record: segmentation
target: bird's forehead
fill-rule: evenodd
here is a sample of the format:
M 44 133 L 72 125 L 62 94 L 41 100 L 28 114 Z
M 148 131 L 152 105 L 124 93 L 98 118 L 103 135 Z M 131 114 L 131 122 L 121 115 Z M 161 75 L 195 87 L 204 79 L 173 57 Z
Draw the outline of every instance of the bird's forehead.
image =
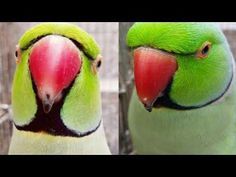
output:
M 217 24 L 213 23 L 196 23 L 192 22 L 178 23 L 177 22 L 173 23 L 151 23 L 136 23 L 132 26 L 128 32 L 127 37 L 127 45 L 133 48 L 140 46 L 149 46 L 155 48 L 162 49 L 171 52 L 182 54 L 186 54 L 193 53 L 201 46 L 203 42 L 208 41 L 212 43 L 220 43 L 224 41 L 224 37 L 220 29 Z
M 96 58 L 100 53 L 100 49 L 97 43 L 93 37 L 85 31 L 79 27 L 75 25 L 68 23 L 53 23 L 49 22 L 51 23 L 42 23 L 35 26 L 30 29 L 23 34 L 19 41 L 19 46 L 23 51 L 28 49 L 34 43 L 40 39 L 46 36 L 51 35 L 60 35 L 72 40 L 80 45 L 85 54 L 91 58 L 92 59 L 96 59 Z

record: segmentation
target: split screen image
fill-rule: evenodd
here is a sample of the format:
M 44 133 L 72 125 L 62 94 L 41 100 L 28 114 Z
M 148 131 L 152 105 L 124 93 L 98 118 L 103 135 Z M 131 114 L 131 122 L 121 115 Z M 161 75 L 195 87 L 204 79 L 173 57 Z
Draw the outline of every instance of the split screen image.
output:
M 44 155 L 51 154 L 60 155 L 65 154 L 94 155 L 103 154 L 107 155 L 178 154 L 236 154 L 236 86 L 235 77 L 236 35 L 236 23 L 166 22 L 83 22 L 68 23 L 8 22 L 0 24 L 0 154 L 25 154 L 30 155 L 39 154 Z

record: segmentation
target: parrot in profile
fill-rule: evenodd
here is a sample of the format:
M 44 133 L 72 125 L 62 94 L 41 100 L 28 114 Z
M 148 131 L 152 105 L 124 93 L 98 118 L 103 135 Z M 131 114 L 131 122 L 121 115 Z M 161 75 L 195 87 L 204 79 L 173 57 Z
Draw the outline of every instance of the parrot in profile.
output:
M 193 22 L 183 23 L 167 23 L 149 22 L 143 23 L 134 23 L 127 32 L 126 41 L 130 49 L 133 57 L 134 80 L 135 86 L 129 106 L 128 119 L 128 123 L 131 135 L 134 151 L 138 154 L 236 154 L 236 98 L 235 75 L 235 66 L 234 59 L 227 41 L 223 33 L 218 25 L 214 23 L 197 23 Z
M 101 115 L 101 98 L 99 82 L 99 78 L 97 72 L 101 64 L 101 59 L 100 50 L 98 45 L 91 35 L 75 25 L 67 23 L 41 23 L 26 31 L 20 39 L 16 49 L 16 61 L 17 65 L 13 81 L 12 92 L 12 105 L 14 128 L 9 150 L 9 154 L 110 154 L 105 135 Z

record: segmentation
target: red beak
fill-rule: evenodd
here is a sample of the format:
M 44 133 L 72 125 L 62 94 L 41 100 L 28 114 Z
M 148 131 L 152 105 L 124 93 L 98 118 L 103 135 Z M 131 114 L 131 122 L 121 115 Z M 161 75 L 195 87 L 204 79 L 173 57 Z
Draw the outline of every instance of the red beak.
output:
M 177 69 L 177 64 L 176 60 L 174 56 L 166 52 L 154 49 L 141 47 L 134 50 L 134 71 L 135 83 L 138 97 L 148 111 L 151 111 L 154 103 L 161 94 L 162 91 L 164 91 L 174 74 Z
M 41 39 L 34 44 L 31 50 L 29 61 L 29 67 L 34 81 L 37 88 L 38 96 L 42 101 L 45 113 L 48 113 L 55 102 L 60 100 L 62 93 L 63 89 L 67 88 L 75 78 L 80 70 L 81 66 L 81 59 L 79 51 L 75 44 L 67 38 L 61 36 L 55 35 L 50 35 Z

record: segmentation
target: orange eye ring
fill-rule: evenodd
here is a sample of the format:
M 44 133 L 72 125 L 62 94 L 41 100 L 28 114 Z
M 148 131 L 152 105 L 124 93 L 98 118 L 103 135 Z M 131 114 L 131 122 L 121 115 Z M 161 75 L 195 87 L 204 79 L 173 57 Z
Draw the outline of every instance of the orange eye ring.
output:
M 199 59 L 203 59 L 207 57 L 211 48 L 211 43 L 209 41 L 205 41 L 207 42 L 204 42 L 197 52 L 196 55 L 197 58 Z

